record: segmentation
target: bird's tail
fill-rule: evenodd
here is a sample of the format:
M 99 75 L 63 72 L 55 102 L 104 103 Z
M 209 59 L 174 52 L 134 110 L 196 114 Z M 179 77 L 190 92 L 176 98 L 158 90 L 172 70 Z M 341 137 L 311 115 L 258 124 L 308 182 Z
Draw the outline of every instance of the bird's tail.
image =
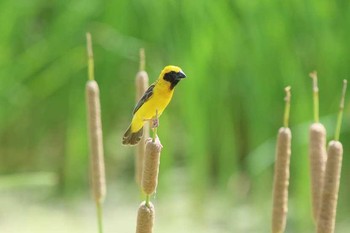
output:
M 130 125 L 124 135 L 123 138 L 122 144 L 127 145 L 135 145 L 140 141 L 143 134 L 143 126 L 139 131 L 135 132 L 132 132 L 131 129 L 131 125 Z

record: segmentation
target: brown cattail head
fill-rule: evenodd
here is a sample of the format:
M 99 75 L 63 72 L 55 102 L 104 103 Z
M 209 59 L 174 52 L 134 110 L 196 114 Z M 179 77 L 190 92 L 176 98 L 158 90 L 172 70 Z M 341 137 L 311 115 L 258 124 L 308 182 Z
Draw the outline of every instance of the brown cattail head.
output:
M 326 163 L 327 158 L 326 145 L 326 130 L 324 126 L 320 123 L 314 123 L 310 126 L 309 133 L 310 140 L 309 149 L 310 173 L 311 177 L 311 186 L 313 217 L 315 224 L 317 221 L 318 213 L 323 185 L 324 178 L 324 174 Z
M 99 88 L 97 82 L 93 80 L 87 81 L 86 88 L 87 111 L 89 126 L 89 132 L 90 150 L 91 178 L 93 194 L 96 201 L 101 203 L 104 199 L 106 194 L 105 173 L 103 151 L 102 127 L 101 120 L 101 115 L 99 95 Z
M 286 224 L 286 220 L 288 209 L 288 197 L 289 175 L 289 168 L 291 152 L 291 141 L 292 135 L 290 129 L 285 127 L 279 129 L 277 141 L 276 152 L 275 171 L 274 176 L 273 199 L 272 227 L 272 233 L 280 233 L 284 232 Z
M 343 153 L 343 149 L 342 144 L 338 141 L 331 141 L 328 146 L 328 155 L 325 173 L 324 177 L 324 181 L 323 188 L 319 210 L 319 214 L 317 224 L 317 233 L 333 233 L 335 226 L 336 212 L 338 195 L 340 178 L 341 172 L 341 166 Z
M 153 142 L 151 138 L 146 139 L 146 149 L 144 161 L 143 165 L 142 184 L 142 189 L 146 195 L 152 195 L 156 190 L 157 185 L 158 181 L 159 166 L 160 162 L 160 155 L 162 147 L 158 137 L 157 137 L 155 141 Z
M 144 132 L 142 137 L 140 141 L 137 146 L 136 152 L 135 165 L 135 178 L 137 185 L 141 185 L 143 162 L 145 151 L 145 139 L 149 137 L 149 123 L 145 122 L 143 129 Z M 136 89 L 136 102 L 138 102 L 146 91 L 149 85 L 149 80 L 148 75 L 146 71 L 144 71 L 144 64 L 141 64 L 142 62 L 144 63 L 144 53 L 142 49 L 140 52 L 140 69 L 141 70 L 137 73 L 135 81 Z
M 154 220 L 155 216 L 155 212 L 153 204 L 150 201 L 147 206 L 145 202 L 142 202 L 138 210 L 137 220 L 136 233 L 152 233 L 153 231 Z

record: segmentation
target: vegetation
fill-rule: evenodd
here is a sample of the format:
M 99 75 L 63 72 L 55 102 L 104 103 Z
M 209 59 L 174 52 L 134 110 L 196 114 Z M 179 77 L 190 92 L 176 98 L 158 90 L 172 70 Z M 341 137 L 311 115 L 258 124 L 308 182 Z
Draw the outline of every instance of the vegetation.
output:
M 288 211 L 288 190 L 290 174 L 290 166 L 291 148 L 292 134 L 290 128 L 288 128 L 288 124 L 290 105 L 291 94 L 290 91 L 290 86 L 285 88 L 286 95 L 285 99 L 286 105 L 285 103 L 284 125 L 279 129 L 277 138 L 276 147 L 275 167 L 274 174 L 273 196 L 272 219 L 272 233 L 280 233 L 285 232 L 287 215 Z
M 309 128 L 309 153 L 310 175 L 311 191 L 312 203 L 313 217 L 315 224 L 317 221 L 322 192 L 324 177 L 324 173 L 327 159 L 326 144 L 326 130 L 322 123 L 319 122 L 319 102 L 318 97 L 317 74 L 315 70 L 314 72 L 310 73 L 310 76 L 313 80 L 313 90 L 314 118 L 314 122 Z
M 271 197 L 276 130 L 279 126 L 283 110 L 281 89 L 287 85 L 293 87 L 293 100 L 291 107 L 290 127 L 293 134 L 293 156 L 290 161 L 289 210 L 287 229 L 291 232 L 309 232 L 313 229 L 311 204 L 308 150 L 308 127 L 313 118 L 312 95 L 308 73 L 316 69 L 319 75 L 320 97 L 319 117 L 330 135 L 334 135 L 337 105 L 341 80 L 349 75 L 350 53 L 348 48 L 350 13 L 350 1 L 293 1 L 285 2 L 267 1 L 154 1 L 99 1 L 95 0 L 59 1 L 34 0 L 25 2 L 2 0 L 0 6 L 0 179 L 23 174 L 20 184 L 26 183 L 27 173 L 53 174 L 59 179 L 38 179 L 37 183 L 50 181 L 62 196 L 80 196 L 89 191 L 87 171 L 89 165 L 86 112 L 84 94 L 87 71 L 85 41 L 85 32 L 90 31 L 94 39 L 95 73 L 99 83 L 107 180 L 112 183 L 122 182 L 131 183 L 134 178 L 134 150 L 121 145 L 121 137 L 130 119 L 135 100 L 135 73 L 139 68 L 139 49 L 144 47 L 147 55 L 146 69 L 151 83 L 156 79 L 161 68 L 168 64 L 179 65 L 189 77 L 176 88 L 173 100 L 162 116 L 158 134 L 166 148 L 162 152 L 158 189 L 163 197 L 184 188 L 199 212 L 204 213 L 202 202 L 220 197 L 233 208 L 242 203 L 264 210 Z M 337 221 L 346 222 L 350 212 L 350 186 L 342 178 L 338 202 Z M 349 108 L 345 106 L 341 137 L 344 144 L 344 155 L 350 154 L 346 142 L 350 140 L 349 121 Z M 350 177 L 350 161 L 344 156 L 342 177 Z M 0 181 L 0 188 L 8 183 Z M 169 185 L 168 179 L 176 182 Z
M 318 216 L 317 223 L 317 233 L 333 233 L 335 228 L 336 215 L 337 211 L 337 205 L 342 163 L 343 151 L 343 146 L 339 139 L 340 135 L 339 135 L 341 127 L 345 96 L 347 85 L 347 80 L 343 80 L 343 87 L 339 110 L 334 140 L 330 141 L 328 146 L 326 167 L 324 175 L 324 180 L 322 189 Z
M 103 150 L 103 138 L 101 118 L 101 114 L 99 92 L 99 88 L 97 83 L 94 79 L 94 67 L 93 54 L 91 34 L 87 32 L 87 45 L 88 63 L 88 67 L 89 79 L 86 85 L 86 94 L 87 114 L 88 126 L 89 130 L 88 137 L 89 135 L 90 153 L 90 168 L 89 172 L 92 192 L 94 196 L 94 199 L 96 206 L 99 233 L 103 233 L 103 211 L 102 209 L 104 200 L 106 196 L 106 189 L 105 168 Z

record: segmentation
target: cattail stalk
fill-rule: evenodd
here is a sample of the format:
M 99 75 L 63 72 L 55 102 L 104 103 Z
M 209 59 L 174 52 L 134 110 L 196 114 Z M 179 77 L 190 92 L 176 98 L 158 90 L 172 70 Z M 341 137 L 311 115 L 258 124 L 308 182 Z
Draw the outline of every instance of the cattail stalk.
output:
M 145 157 L 144 157 L 142 173 L 141 187 L 143 191 L 146 195 L 146 200 L 140 205 L 138 213 L 137 220 L 136 233 L 152 233 L 153 229 L 154 219 L 154 207 L 150 200 L 150 196 L 157 191 L 156 190 L 158 182 L 158 178 L 160 159 L 160 155 L 162 147 L 159 139 L 156 134 L 156 130 L 158 126 L 158 111 L 156 111 L 156 115 L 154 119 L 151 119 L 152 123 L 153 131 L 153 139 L 149 137 L 146 141 Z
M 147 204 L 146 202 L 142 202 L 138 210 L 137 220 L 136 233 L 152 233 L 153 231 L 154 220 L 155 216 L 155 212 L 153 204 L 150 202 Z
M 142 175 L 143 163 L 145 152 L 145 139 L 149 137 L 149 124 L 147 120 L 144 125 L 143 132 L 144 130 L 143 135 L 140 141 L 137 146 L 136 150 L 135 167 L 135 179 L 136 183 L 140 186 L 141 185 Z M 137 73 L 135 81 L 136 89 L 136 102 L 138 102 L 146 91 L 147 90 L 149 81 L 147 72 L 145 70 L 145 57 L 144 48 L 140 49 L 140 71 Z
M 345 97 L 347 85 L 347 80 L 343 80 L 343 85 L 341 101 L 340 102 L 340 106 L 338 114 L 336 130 L 335 131 L 335 140 L 338 141 L 339 141 L 340 132 L 342 120 L 344 107 Z
M 334 141 L 334 140 L 329 143 L 328 148 L 328 157 L 325 174 L 324 180 L 324 184 L 322 193 L 318 219 L 317 226 L 317 233 L 334 233 L 336 215 L 336 211 L 339 187 L 341 168 L 343 150 L 342 145 L 339 141 Z
M 313 82 L 313 105 L 314 119 L 315 123 L 318 123 L 319 121 L 319 91 L 318 86 L 317 73 L 315 70 L 308 75 L 312 78 Z
M 157 136 L 155 141 L 154 141 L 150 138 L 147 139 L 146 144 L 146 151 L 145 155 L 143 168 L 142 183 L 142 188 L 143 192 L 148 196 L 145 197 L 149 198 L 149 196 L 153 194 L 156 190 L 158 182 L 158 178 L 160 159 L 160 155 L 162 147 L 158 137 Z M 147 204 L 149 200 L 146 200 L 146 204 Z
M 86 92 L 87 110 L 89 131 L 90 153 L 91 182 L 92 186 L 92 190 L 96 205 L 97 216 L 98 220 L 98 228 L 100 233 L 104 232 L 103 231 L 102 222 L 102 204 L 104 200 L 106 193 L 105 172 L 103 152 L 103 143 L 102 132 L 101 115 L 99 93 L 99 88 L 97 83 L 94 79 L 93 57 L 92 48 L 91 37 L 90 33 L 87 33 L 87 42 L 88 62 L 89 80 L 86 85 Z
M 285 97 L 286 104 L 284 118 L 284 126 L 279 129 L 277 141 L 276 152 L 275 171 L 274 176 L 273 199 L 272 227 L 272 233 L 283 233 L 285 229 L 286 224 L 286 220 L 288 209 L 288 197 L 289 175 L 289 168 L 291 152 L 291 141 L 292 135 L 290 130 L 288 127 L 288 123 L 290 107 L 290 87 L 285 88 L 286 94 L 286 99 Z
M 340 103 L 340 105 L 337 122 L 337 127 L 335 136 L 335 140 L 331 141 L 328 146 L 328 158 L 327 160 L 322 194 L 317 225 L 317 233 L 333 233 L 335 228 L 336 212 L 341 172 L 341 170 L 343 151 L 342 143 L 339 140 L 340 130 L 343 112 L 344 106 L 344 102 L 347 83 L 348 81 L 344 80 L 343 85 L 342 97 Z
M 326 145 L 326 130 L 324 126 L 319 121 L 319 100 L 318 93 L 319 91 L 317 83 L 317 74 L 315 70 L 314 72 L 310 73 L 310 76 L 313 80 L 313 95 L 314 117 L 314 123 L 310 126 L 309 133 L 309 138 L 310 142 L 309 147 L 310 174 L 311 178 L 311 189 L 312 203 L 313 217 L 315 224 L 317 221 L 318 213 L 323 184 L 324 178 L 324 174 L 326 163 L 327 158 Z

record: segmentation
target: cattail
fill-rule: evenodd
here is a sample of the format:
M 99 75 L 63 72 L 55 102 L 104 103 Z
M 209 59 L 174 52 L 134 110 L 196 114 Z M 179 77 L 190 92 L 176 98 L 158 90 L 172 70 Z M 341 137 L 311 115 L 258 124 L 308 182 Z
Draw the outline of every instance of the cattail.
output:
M 105 174 L 102 138 L 102 130 L 100 112 L 99 89 L 96 81 L 91 80 L 86 83 L 86 94 L 88 110 L 88 116 L 90 137 L 91 169 L 93 193 L 96 201 L 102 202 L 104 198 L 106 193 Z
M 150 202 L 149 201 L 147 205 L 146 202 L 142 202 L 138 210 L 137 220 L 136 233 L 151 233 L 153 232 L 153 228 L 154 222 L 155 212 L 153 204 Z
M 89 80 L 86 85 L 86 92 L 87 110 L 89 130 L 90 152 L 90 161 L 92 190 L 96 204 L 98 221 L 99 227 L 99 232 L 102 233 L 102 204 L 104 200 L 106 193 L 105 170 L 104 164 L 102 131 L 101 116 L 100 102 L 99 95 L 99 88 L 97 83 L 94 79 L 93 68 L 93 55 L 92 50 L 91 35 L 87 32 L 87 43 L 89 76 Z
M 288 197 L 289 175 L 289 168 L 291 152 L 291 141 L 292 135 L 290 129 L 288 128 L 288 124 L 290 104 L 290 86 L 285 89 L 286 93 L 286 99 L 285 97 L 286 104 L 284 118 L 284 127 L 280 128 L 278 134 L 276 150 L 275 172 L 274 175 L 273 200 L 272 227 L 272 233 L 280 233 L 284 232 L 286 224 L 286 220 L 288 209 Z
M 322 190 L 324 178 L 325 167 L 327 158 L 326 147 L 325 145 L 326 141 L 326 130 L 324 126 L 320 123 L 314 123 L 310 126 L 309 133 L 310 140 L 309 149 L 310 171 L 311 177 L 311 187 L 312 201 L 313 217 L 315 222 L 317 222 L 318 212 Z
M 326 147 L 326 130 L 323 124 L 319 123 L 319 104 L 318 95 L 317 74 L 315 70 L 314 72 L 310 73 L 310 76 L 313 80 L 313 85 L 314 119 L 314 123 L 310 126 L 309 133 L 309 138 L 310 142 L 309 147 L 310 174 L 311 178 L 311 192 L 312 200 L 313 218 L 315 223 L 317 222 L 318 212 L 322 190 L 323 184 L 325 167 L 327 158 Z
M 344 106 L 344 102 L 347 82 L 344 79 L 342 95 L 338 116 L 336 129 L 335 134 L 335 140 L 331 141 L 328 146 L 328 156 L 324 178 L 324 182 L 322 191 L 321 200 L 317 224 L 317 233 L 333 233 L 335 228 L 336 212 L 340 179 L 341 173 L 341 169 L 343 152 L 343 148 L 341 142 L 339 142 L 340 129 L 341 125 Z
M 142 185 L 142 189 L 146 195 L 152 195 L 156 190 L 157 185 L 158 181 L 159 166 L 160 160 L 160 154 L 162 147 L 158 137 L 157 136 L 155 140 L 150 139 L 149 137 L 146 141 L 146 148 L 144 161 L 143 166 Z
M 317 233 L 332 233 L 334 232 L 336 213 L 338 194 L 340 178 L 341 168 L 343 149 L 342 144 L 338 141 L 331 141 L 328 146 L 328 158 L 326 167 L 325 176 L 320 208 L 319 217 L 318 215 Z
M 149 123 L 145 122 L 143 130 L 144 132 L 142 137 L 140 141 L 137 146 L 136 152 L 135 165 L 135 179 L 137 184 L 141 186 L 142 173 L 144 156 L 145 152 L 145 139 L 149 137 Z M 145 70 L 145 56 L 144 49 L 140 49 L 140 71 L 137 73 L 135 81 L 136 87 L 136 102 L 138 102 L 146 91 L 147 90 L 149 81 L 147 72 Z

